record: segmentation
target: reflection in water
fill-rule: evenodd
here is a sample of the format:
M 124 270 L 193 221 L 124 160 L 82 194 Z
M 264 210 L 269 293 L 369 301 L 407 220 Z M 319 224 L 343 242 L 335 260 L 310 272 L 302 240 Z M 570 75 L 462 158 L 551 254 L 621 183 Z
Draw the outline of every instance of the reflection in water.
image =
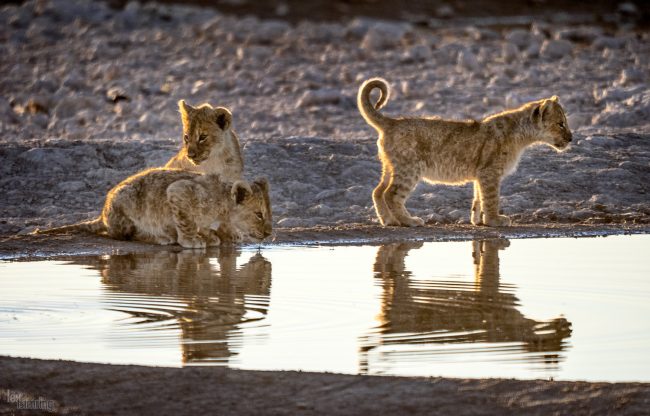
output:
M 171 328 L 180 328 L 182 335 L 181 345 L 184 363 L 226 362 L 241 347 L 242 327 L 264 319 L 268 310 L 271 282 L 271 263 L 258 253 L 251 257 L 244 265 L 237 267 L 236 262 L 241 253 L 234 248 L 222 248 L 216 259 L 198 251 L 162 252 L 143 254 L 117 255 L 95 258 L 92 267 L 100 271 L 103 285 L 108 292 L 104 298 L 109 309 L 129 314 L 134 318 L 127 322 L 140 326 L 143 330 L 152 331 Z
M 382 289 L 381 311 L 378 317 L 380 324 L 373 332 L 361 339 L 360 373 L 370 373 L 369 354 L 383 346 L 403 346 L 480 343 L 503 343 L 502 353 L 514 348 L 528 352 L 525 359 L 553 367 L 563 358 L 559 353 L 565 346 L 564 340 L 571 335 L 571 324 L 562 317 L 546 321 L 536 321 L 525 317 L 517 310 L 518 300 L 513 293 L 514 287 L 500 283 L 499 264 L 499 251 L 509 246 L 509 241 L 504 239 L 473 241 L 473 252 L 475 276 L 473 285 L 460 281 L 423 280 L 415 279 L 405 267 L 405 258 L 410 250 L 421 248 L 422 242 L 406 242 L 383 245 L 378 250 L 374 266 L 376 282 Z M 427 359 L 437 353 L 435 348 L 424 354 L 422 350 L 406 352 L 401 348 L 401 358 Z M 391 360 L 400 360 L 399 356 L 393 356 Z M 419 357 L 407 357 L 410 353 Z M 438 353 L 451 352 L 447 349 Z

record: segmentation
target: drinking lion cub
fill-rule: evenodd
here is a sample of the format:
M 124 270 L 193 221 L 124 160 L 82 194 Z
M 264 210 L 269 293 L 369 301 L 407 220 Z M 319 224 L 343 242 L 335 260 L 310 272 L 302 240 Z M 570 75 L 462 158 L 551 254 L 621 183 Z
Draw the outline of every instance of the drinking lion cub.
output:
M 511 224 L 509 218 L 499 214 L 499 200 L 500 184 L 504 176 L 515 171 L 519 159 L 525 148 L 535 143 L 546 144 L 560 151 L 567 147 L 572 138 L 563 108 L 559 105 L 557 96 L 525 104 L 516 109 L 489 116 L 480 121 L 472 120 L 463 121 L 447 120 L 436 117 L 404 117 L 394 118 L 383 115 L 378 110 L 385 105 L 388 98 L 388 85 L 384 79 L 376 78 L 365 81 L 358 91 L 358 109 L 367 122 L 379 132 L 378 144 L 379 156 L 382 163 L 382 177 L 372 196 L 377 216 L 383 225 L 420 226 L 424 224 L 422 219 L 410 215 L 403 204 L 419 180 L 423 179 L 431 183 L 463 184 L 474 181 L 474 196 L 471 212 L 471 220 L 474 225 L 503 226 Z M 382 93 L 374 106 L 370 102 L 370 92 L 376 88 Z
M 271 234 L 271 212 L 267 179 L 257 179 L 250 185 L 244 181 L 223 182 L 218 175 L 204 174 L 176 169 L 154 168 L 133 175 L 114 187 L 108 194 L 101 215 L 94 220 L 38 232 L 49 233 L 73 231 L 85 231 L 100 234 L 106 234 L 112 238 L 124 240 L 136 240 L 164 245 L 177 243 L 186 248 L 200 248 L 219 244 L 224 241 L 239 241 L 249 238 L 259 242 Z

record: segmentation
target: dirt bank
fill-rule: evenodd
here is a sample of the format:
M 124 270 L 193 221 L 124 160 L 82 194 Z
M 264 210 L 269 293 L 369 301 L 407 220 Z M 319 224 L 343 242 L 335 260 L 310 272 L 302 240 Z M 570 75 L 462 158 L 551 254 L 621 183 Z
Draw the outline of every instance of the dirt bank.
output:
M 416 228 L 386 228 L 374 225 L 349 224 L 337 226 L 325 226 L 309 228 L 279 229 L 272 241 L 267 241 L 263 245 L 284 244 L 333 244 L 337 245 L 382 244 L 406 240 L 433 241 L 451 241 L 498 238 L 527 238 L 604 236 L 617 234 L 650 233 L 650 225 L 612 225 L 608 226 L 570 225 L 553 224 L 499 228 L 477 227 L 466 225 L 432 226 Z M 120 254 L 136 252 L 149 252 L 165 250 L 181 251 L 181 246 L 159 246 L 135 242 L 118 241 L 103 237 L 84 234 L 63 234 L 61 235 L 20 235 L 0 236 L 0 260 L 32 260 L 58 256 Z
M 234 370 L 218 367 L 157 368 L 136 366 L 117 366 L 58 361 L 0 357 L 0 390 L 0 414 L 48 414 L 15 410 L 19 402 L 28 403 L 38 400 L 59 414 L 82 415 L 148 415 L 171 414 L 267 415 L 394 415 L 398 414 L 455 415 L 636 415 L 647 414 L 650 403 L 650 383 L 597 383 L 490 379 L 476 380 L 466 379 L 377 377 L 295 372 L 267 372 Z

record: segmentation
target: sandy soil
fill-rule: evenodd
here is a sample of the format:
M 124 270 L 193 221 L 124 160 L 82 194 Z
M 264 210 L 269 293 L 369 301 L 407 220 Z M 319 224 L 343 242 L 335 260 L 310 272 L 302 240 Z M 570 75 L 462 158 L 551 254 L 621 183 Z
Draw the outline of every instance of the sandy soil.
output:
M 455 415 L 636 415 L 647 414 L 650 403 L 650 385 L 639 383 L 598 383 L 485 379 L 481 380 L 430 378 L 426 379 L 412 378 L 360 376 L 295 372 L 274 372 L 242 371 L 216 367 L 158 368 L 135 366 L 115 366 L 59 361 L 0 358 L 0 414 L 33 415 L 33 411 L 16 412 L 17 401 L 37 400 L 60 414 L 150 415 L 169 414 L 270 415 L 394 415 L 398 414 Z
M 180 146 L 180 122 L 175 103 L 182 98 L 193 104 L 206 101 L 231 108 L 243 144 L 248 176 L 266 175 L 271 181 L 277 243 L 378 243 L 403 239 L 446 240 L 496 237 L 573 236 L 650 231 L 650 33 L 636 25 L 648 15 L 630 2 L 598 16 L 550 12 L 542 17 L 464 18 L 448 7 L 394 22 L 355 17 L 338 10 L 345 18 L 321 22 L 269 19 L 219 14 L 215 9 L 131 2 L 116 10 L 101 2 L 53 0 L 25 2 L 0 8 L 0 259 L 25 259 L 66 254 L 101 254 L 168 249 L 89 236 L 31 236 L 32 229 L 82 220 L 98 215 L 106 191 L 125 177 L 145 167 L 162 165 Z M 644 414 L 650 405 L 649 384 L 612 384 L 498 380 L 407 379 L 319 374 L 246 372 L 215 368 L 163 369 L 0 358 L 0 396 L 0 414 L 21 414 L 8 399 L 23 394 L 55 400 L 58 412 L 66 414 L 159 414 L 162 409 L 179 413 L 270 414 Z M 394 89 L 386 113 L 478 118 L 520 103 L 557 94 L 568 111 L 575 142 L 569 151 L 559 154 L 541 146 L 526 151 L 517 171 L 504 182 L 502 208 L 516 223 L 506 230 L 469 227 L 470 187 L 418 186 L 407 205 L 413 214 L 424 217 L 429 225 L 419 229 L 381 229 L 375 221 L 370 194 L 380 175 L 374 132 L 359 116 L 353 99 L 362 80 L 375 75 L 386 77 Z M 281 5 L 299 2 L 272 2 L 277 18 L 283 17 Z

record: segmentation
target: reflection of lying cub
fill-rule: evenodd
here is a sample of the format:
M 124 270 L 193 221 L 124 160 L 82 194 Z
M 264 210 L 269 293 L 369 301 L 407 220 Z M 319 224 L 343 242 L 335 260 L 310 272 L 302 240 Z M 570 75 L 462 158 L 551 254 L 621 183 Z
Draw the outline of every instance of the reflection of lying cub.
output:
M 97 219 L 68 226 L 42 231 L 46 233 L 73 231 L 86 231 L 96 233 L 104 233 L 113 238 L 127 240 L 131 239 L 158 244 L 177 244 L 189 248 L 199 248 L 218 244 L 222 241 L 240 241 L 246 237 L 260 241 L 271 234 L 271 214 L 267 179 L 258 179 L 250 185 L 244 181 L 223 182 L 218 175 L 208 175 L 175 169 L 155 168 L 138 173 L 121 182 L 108 193 L 102 213 Z

